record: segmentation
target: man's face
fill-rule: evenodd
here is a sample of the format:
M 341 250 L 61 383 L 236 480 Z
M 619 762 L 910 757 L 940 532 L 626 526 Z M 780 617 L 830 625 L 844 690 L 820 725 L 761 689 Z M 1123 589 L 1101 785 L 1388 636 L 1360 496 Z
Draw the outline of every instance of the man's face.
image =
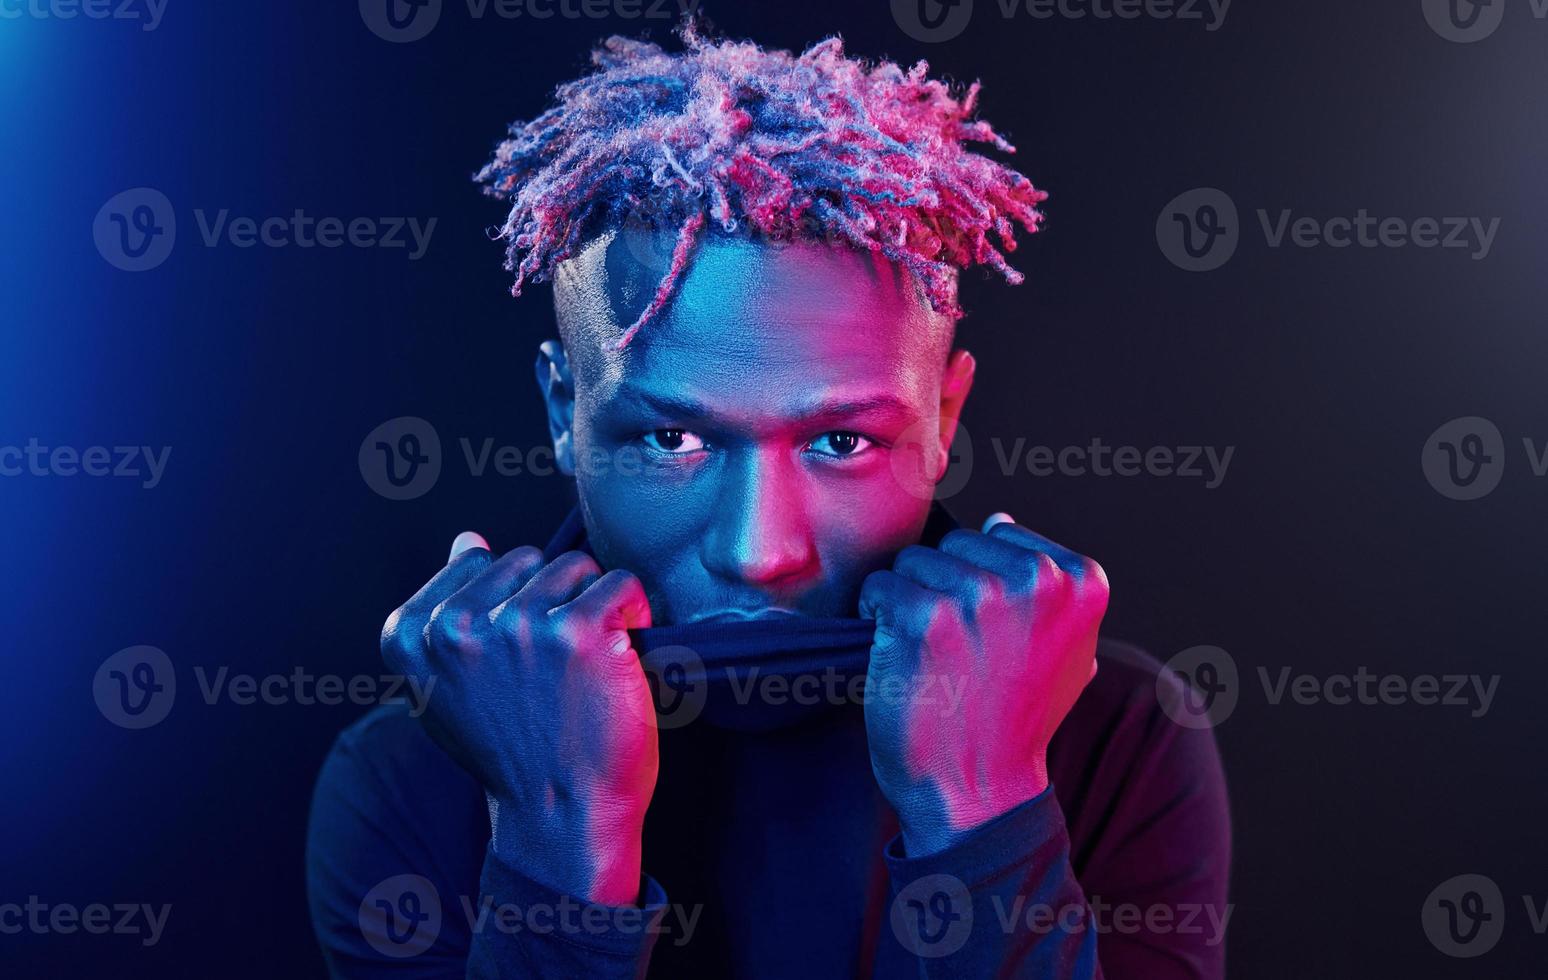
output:
M 816 242 L 782 247 L 712 236 L 700 243 L 667 308 L 647 323 L 622 352 L 607 349 L 654 293 L 660 274 L 619 236 L 600 239 L 560 267 L 554 294 L 565 345 L 545 344 L 538 367 L 561 465 L 574 470 L 591 548 L 604 568 L 625 568 L 642 579 L 656 624 L 772 615 L 853 616 L 863 578 L 919 538 L 974 369 L 969 354 L 950 351 L 952 324 L 932 310 L 912 277 L 884 260 Z

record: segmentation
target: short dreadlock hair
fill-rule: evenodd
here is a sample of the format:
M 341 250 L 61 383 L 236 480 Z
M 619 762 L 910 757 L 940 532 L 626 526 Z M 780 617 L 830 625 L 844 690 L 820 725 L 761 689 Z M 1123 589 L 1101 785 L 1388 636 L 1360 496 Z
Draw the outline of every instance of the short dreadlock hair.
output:
M 891 61 L 867 62 L 846 56 L 841 38 L 825 39 L 798 56 L 749 43 L 708 39 L 689 21 L 678 31 L 685 50 L 673 54 L 652 43 L 612 36 L 591 54 L 596 71 L 558 87 L 553 106 L 531 121 L 514 123 L 477 179 L 487 194 L 512 201 L 509 217 L 493 237 L 509 241 L 506 267 L 516 273 L 513 296 L 528 282 L 543 282 L 592 235 L 647 211 L 659 227 L 676 228 L 676 246 L 653 298 L 614 345 L 620 349 L 666 305 L 707 224 L 784 241 L 814 232 L 884 256 L 916 272 L 934 309 L 955 320 L 963 315 L 956 298 L 957 271 L 977 265 L 994 267 L 1013 285 L 1024 278 L 1004 258 L 1016 246 L 1014 222 L 1035 233 L 1043 216 L 1036 208 L 1048 196 L 1021 173 L 969 149 L 970 143 L 988 143 L 1009 154 L 1016 150 L 985 122 L 973 119 L 980 85 L 961 90 L 928 76 L 925 61 L 906 71 Z

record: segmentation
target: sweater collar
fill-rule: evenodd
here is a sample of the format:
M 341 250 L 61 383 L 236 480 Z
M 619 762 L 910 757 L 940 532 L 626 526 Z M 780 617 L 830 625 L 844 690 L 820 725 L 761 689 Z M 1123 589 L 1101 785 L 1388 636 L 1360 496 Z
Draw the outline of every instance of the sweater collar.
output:
M 714 727 L 757 733 L 786 728 L 863 701 L 864 683 L 874 631 L 873 620 L 854 618 L 793 618 L 770 621 L 688 623 L 630 631 L 655 698 L 659 726 L 677 728 L 699 719 Z M 543 551 L 546 562 L 571 549 L 590 554 L 580 507 L 573 508 Z M 959 524 L 939 502 L 933 502 L 920 541 L 932 547 Z

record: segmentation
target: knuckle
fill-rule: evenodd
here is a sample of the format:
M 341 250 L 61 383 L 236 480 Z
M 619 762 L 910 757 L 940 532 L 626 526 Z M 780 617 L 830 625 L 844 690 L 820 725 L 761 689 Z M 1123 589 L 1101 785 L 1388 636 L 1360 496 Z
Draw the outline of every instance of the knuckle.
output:
M 862 599 L 870 601 L 879 601 L 882 597 L 885 587 L 885 583 L 888 572 L 883 568 L 869 573 L 862 582 L 861 593 Z
M 525 545 L 516 549 L 508 555 L 503 560 L 514 567 L 515 573 L 524 580 L 540 572 L 544 566 L 545 562 L 543 552 L 535 546 Z
M 964 577 L 963 584 L 974 611 L 999 602 L 1004 596 L 1007 590 L 1001 577 L 993 573 L 980 571 Z
M 915 566 L 929 558 L 933 550 L 923 545 L 917 544 L 910 544 L 899 551 L 894 561 L 893 568 L 900 569 Z
M 580 631 L 576 616 L 573 610 L 560 608 L 547 610 L 543 618 L 550 637 L 567 648 L 575 646 L 579 638 Z
M 389 615 L 384 622 L 380 635 L 380 647 L 384 660 L 391 666 L 400 667 L 411 662 L 418 648 L 419 632 L 410 627 L 405 609 L 400 607 Z
M 557 558 L 553 564 L 561 567 L 567 571 L 573 569 L 578 572 L 589 573 L 600 573 L 600 567 L 590 555 L 580 551 L 571 551 L 563 554 Z
M 941 607 L 949 605 L 945 597 L 921 597 L 915 601 L 904 601 L 896 612 L 896 625 L 899 632 L 913 638 L 923 637 L 937 620 Z
M 965 528 L 957 528 L 944 535 L 940 542 L 940 550 L 956 553 L 964 548 L 971 547 L 980 536 L 979 533 Z
M 1084 578 L 1091 588 L 1105 595 L 1110 591 L 1110 582 L 1104 568 L 1095 560 L 1088 558 L 1083 559 L 1085 571 Z
M 588 644 L 588 637 L 592 634 L 590 617 L 572 606 L 547 610 L 542 618 L 545 635 L 562 649 L 569 652 L 584 652 Z
M 509 599 L 496 605 L 487 612 L 486 619 L 492 628 L 503 634 L 510 635 L 516 635 L 519 619 L 518 605 L 514 599 Z
M 425 637 L 431 649 L 447 649 L 454 650 L 460 648 L 469 638 L 471 625 L 470 618 L 464 611 L 449 606 L 444 602 L 436 607 L 425 627 Z

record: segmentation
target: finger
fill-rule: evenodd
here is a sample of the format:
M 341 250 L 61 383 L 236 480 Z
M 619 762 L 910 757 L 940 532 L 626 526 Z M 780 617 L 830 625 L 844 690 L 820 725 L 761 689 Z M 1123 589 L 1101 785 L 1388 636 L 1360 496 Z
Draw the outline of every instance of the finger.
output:
M 601 576 L 572 601 L 554 610 L 554 616 L 568 623 L 575 623 L 600 632 L 601 649 L 611 655 L 634 654 L 628 630 L 649 628 L 652 624 L 651 612 L 643 585 L 637 577 L 625 570 L 614 569 Z
M 987 517 L 981 528 L 981 533 L 987 533 L 996 525 L 1002 523 L 1015 523 L 1014 519 L 1008 512 L 997 512 Z
M 1025 589 L 1035 586 L 1039 568 L 1057 574 L 1059 566 L 1054 558 L 1044 552 L 1012 544 L 993 535 L 964 530 L 955 530 L 942 537 L 938 550 L 999 577 L 1016 588 Z M 995 530 L 1011 525 L 996 525 Z
M 1002 522 L 994 525 L 985 532 L 986 536 L 1020 547 L 1049 555 L 1066 572 L 1077 574 L 1083 572 L 1086 561 L 1085 556 L 1063 546 L 1030 529 L 1012 522 Z
M 529 629 L 543 615 L 579 596 L 586 587 L 602 576 L 602 569 L 591 556 L 583 551 L 565 551 L 534 574 L 517 593 L 489 610 L 489 621 L 507 630 Z
M 475 578 L 442 603 L 444 607 L 462 610 L 473 615 L 483 615 L 518 592 L 542 566 L 542 551 L 536 547 L 526 546 L 513 550 L 493 561 Z
M 901 550 L 894 561 L 893 570 L 905 578 L 926 588 L 948 595 L 957 595 L 966 590 L 974 590 L 988 584 L 985 570 L 958 557 L 933 548 L 917 545 L 912 545 Z
M 470 531 L 463 531 L 457 535 L 452 544 L 448 559 L 449 563 L 460 555 L 467 551 L 477 548 L 492 552 L 490 545 L 484 537 L 476 532 Z
M 997 524 L 986 537 L 996 540 L 1000 540 L 1047 555 L 1071 578 L 1077 590 L 1087 594 L 1092 590 L 1105 595 L 1109 586 L 1105 571 L 1097 561 L 1063 546 L 1020 525 L 1008 524 Z
M 872 663 L 876 662 L 877 656 L 902 646 L 902 640 L 923 635 L 931 613 L 941 599 L 940 595 L 890 570 L 883 569 L 872 573 L 864 580 L 859 603 L 860 617 L 874 619 L 876 623 Z
M 480 573 L 492 561 L 489 551 L 474 549 L 462 553 L 442 569 L 414 595 L 387 618 L 382 631 L 382 652 L 389 666 L 405 673 L 423 663 L 425 650 L 424 630 L 437 606 Z

